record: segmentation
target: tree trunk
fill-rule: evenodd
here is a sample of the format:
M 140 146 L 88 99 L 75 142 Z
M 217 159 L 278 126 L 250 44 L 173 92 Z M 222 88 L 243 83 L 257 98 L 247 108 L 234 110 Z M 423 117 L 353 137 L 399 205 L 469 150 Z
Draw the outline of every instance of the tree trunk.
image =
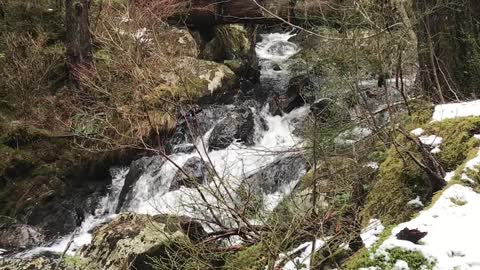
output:
M 90 0 L 65 0 L 66 24 L 66 53 L 68 68 L 73 79 L 75 80 L 79 74 L 76 73 L 85 70 L 89 70 L 92 65 L 93 56 L 92 55 L 92 43 L 89 25 L 89 17 L 88 13 L 90 6 Z
M 419 78 L 424 94 L 432 100 L 441 103 L 452 100 L 475 98 L 479 94 L 480 76 L 480 49 L 479 45 L 480 27 L 478 20 L 480 16 L 480 2 L 476 0 L 452 0 L 448 1 L 426 0 L 415 0 L 412 4 L 417 17 L 416 31 L 418 42 L 418 52 L 420 69 Z

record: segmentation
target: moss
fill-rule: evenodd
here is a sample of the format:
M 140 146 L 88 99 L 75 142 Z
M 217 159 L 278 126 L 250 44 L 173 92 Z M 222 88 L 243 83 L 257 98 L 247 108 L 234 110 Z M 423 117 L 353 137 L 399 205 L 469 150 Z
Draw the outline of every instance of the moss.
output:
M 391 234 L 393 226 L 389 226 L 384 230 L 375 244 L 369 249 L 363 248 L 346 261 L 342 269 L 351 270 L 356 270 L 362 268 L 373 267 L 377 267 L 381 269 L 392 269 L 397 260 L 402 260 L 408 263 L 410 269 L 420 269 L 423 267 L 427 267 L 424 269 L 432 269 L 435 264 L 424 257 L 420 252 L 412 251 L 408 251 L 398 248 L 390 249 L 386 251 L 389 255 L 387 259 L 385 256 L 375 254 L 381 245 Z
M 363 221 L 365 225 L 371 217 L 380 218 L 384 224 L 395 224 L 405 221 L 413 215 L 415 210 L 406 206 L 407 202 L 418 195 L 424 200 L 426 199 L 427 181 L 425 174 L 403 151 L 407 149 L 419 157 L 418 149 L 401 135 L 396 138 L 397 143 L 405 149 L 398 149 L 404 154 L 400 155 L 393 146 L 388 152 L 386 160 L 381 164 L 376 183 L 367 198 L 362 214 Z M 440 146 L 441 152 L 436 155 L 438 161 L 446 171 L 457 170 L 454 180 L 459 180 L 459 176 L 463 170 L 465 162 L 477 154 L 480 140 L 473 138 L 474 134 L 480 133 L 480 117 L 471 117 L 452 119 L 439 122 L 429 122 L 431 118 L 431 107 L 425 104 L 417 103 L 411 107 L 423 109 L 418 110 L 410 117 L 403 119 L 404 129 L 409 131 L 419 127 L 424 128 L 426 136 L 433 134 L 443 138 L 443 142 Z
M 361 254 L 349 261 L 346 265 L 346 270 L 354 270 L 362 268 L 375 267 L 382 269 L 393 269 L 393 268 L 398 259 L 399 260 L 405 261 L 411 269 L 433 269 L 435 263 L 430 261 L 423 256 L 420 252 L 414 251 L 408 251 L 398 248 L 394 248 L 386 251 L 389 254 L 388 258 L 384 256 L 370 256 L 371 253 L 366 250 L 362 250 Z
M 422 170 L 409 159 L 402 159 L 393 147 L 388 152 L 388 158 L 381 164 L 378 176 L 377 181 L 368 195 L 366 203 L 361 213 L 363 222 L 366 224 L 371 218 L 380 218 L 384 224 L 396 224 L 406 220 L 412 215 L 414 210 L 407 207 L 406 203 L 410 200 L 418 195 L 423 196 L 422 191 L 424 191 L 426 181 Z
M 238 252 L 227 259 L 225 265 L 223 269 L 228 270 L 252 270 L 263 269 L 267 264 L 267 258 L 266 256 L 267 252 L 265 247 L 261 243 L 249 247 L 243 250 Z
M 93 270 L 98 268 L 92 268 L 92 266 L 89 266 L 88 262 L 86 259 L 79 256 L 65 256 L 61 265 L 61 269 L 70 270 Z
M 464 118 L 451 119 L 439 122 L 432 123 L 425 127 L 426 134 L 434 134 L 443 138 L 443 141 L 440 147 L 441 151 L 438 155 L 439 160 L 447 172 L 455 169 L 466 159 L 468 154 L 472 149 L 476 149 L 480 144 L 480 140 L 473 138 L 473 135 L 480 133 L 480 117 L 468 117 Z

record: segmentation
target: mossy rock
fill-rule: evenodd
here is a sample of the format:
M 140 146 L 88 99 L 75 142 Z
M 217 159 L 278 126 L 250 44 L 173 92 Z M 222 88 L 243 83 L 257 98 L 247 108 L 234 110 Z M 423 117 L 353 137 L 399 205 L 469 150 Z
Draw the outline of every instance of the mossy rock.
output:
M 267 256 L 266 258 L 267 251 L 265 247 L 260 243 L 252 246 L 248 247 L 243 250 L 236 253 L 227 259 L 223 268 L 225 270 L 254 270 L 263 269 L 267 264 Z
M 203 229 L 200 224 L 184 217 L 164 215 L 152 216 L 136 214 L 122 214 L 100 228 L 96 229 L 91 244 L 84 248 L 80 254 L 87 259 L 89 267 L 93 267 L 97 265 L 102 265 L 104 269 L 125 269 L 130 266 L 139 269 L 151 269 L 152 265 L 157 269 L 177 269 L 179 265 L 183 265 L 189 262 L 195 265 L 185 254 L 190 254 L 186 251 L 195 246 L 195 241 L 199 239 L 199 233 L 204 233 Z
M 419 195 L 423 202 L 430 200 L 428 192 L 427 176 L 404 151 L 408 150 L 421 160 L 420 154 L 413 143 L 406 139 L 403 135 L 399 135 L 396 139 L 397 144 L 403 146 L 400 150 L 392 146 L 388 152 L 386 160 L 381 164 L 376 183 L 368 195 L 366 204 L 362 212 L 363 222 L 366 224 L 370 218 L 380 218 L 384 224 L 396 224 L 405 221 L 415 213 L 415 209 L 407 206 L 407 202 Z M 431 118 L 430 108 L 417 112 L 409 119 L 407 119 L 405 128 L 407 132 L 420 127 L 425 130 L 424 135 L 436 135 L 444 139 L 440 146 L 441 152 L 434 155 L 447 173 L 456 169 L 467 160 L 469 155 L 477 149 L 480 144 L 480 140 L 476 139 L 472 135 L 480 133 L 480 117 L 469 117 L 453 119 L 437 122 L 428 122 Z M 416 121 L 425 121 L 423 123 Z M 403 154 L 399 154 L 398 150 Z

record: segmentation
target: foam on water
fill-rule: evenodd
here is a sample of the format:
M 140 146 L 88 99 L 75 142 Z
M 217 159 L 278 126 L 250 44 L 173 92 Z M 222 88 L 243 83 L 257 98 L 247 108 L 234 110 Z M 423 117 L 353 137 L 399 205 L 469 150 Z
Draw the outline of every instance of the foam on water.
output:
M 66 249 L 69 243 L 71 243 L 67 252 L 68 255 L 72 255 L 82 246 L 90 243 L 92 239 L 91 233 L 93 229 L 110 220 L 115 217 L 115 208 L 118 203 L 118 199 L 126 176 L 128 172 L 128 168 L 112 168 L 110 171 L 112 178 L 112 183 L 106 196 L 102 197 L 96 210 L 95 211 L 94 215 L 87 215 L 79 228 L 77 228 L 73 234 L 62 237 L 49 246 L 39 247 L 32 249 L 18 255 L 20 257 L 28 257 L 42 253 L 48 252 L 55 253 L 63 253 Z

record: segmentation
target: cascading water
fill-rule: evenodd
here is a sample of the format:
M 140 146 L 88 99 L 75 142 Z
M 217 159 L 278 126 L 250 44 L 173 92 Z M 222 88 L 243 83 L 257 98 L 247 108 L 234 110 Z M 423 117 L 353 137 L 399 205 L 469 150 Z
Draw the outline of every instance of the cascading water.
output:
M 223 218 L 228 222 L 228 215 L 222 211 L 226 204 L 233 206 L 236 202 L 235 191 L 246 179 L 282 159 L 291 157 L 294 153 L 298 156 L 302 140 L 294 135 L 294 123 L 302 120 L 309 111 L 308 106 L 300 107 L 282 116 L 274 116 L 269 113 L 268 105 L 264 105 L 262 109 L 250 108 L 255 116 L 255 131 L 253 145 L 247 146 L 241 141 L 233 141 L 227 148 L 216 150 L 209 150 L 209 140 L 213 127 L 195 142 L 196 150 L 190 153 L 176 153 L 169 156 L 167 161 L 164 157 L 150 157 L 151 169 L 147 168 L 131 187 L 126 196 L 128 200 L 122 201 L 118 207 L 120 194 L 128 172 L 126 168 L 112 169 L 112 184 L 108 195 L 102 198 L 95 215 L 87 216 L 82 224 L 72 236 L 66 236 L 49 247 L 40 247 L 29 251 L 27 255 L 37 254 L 44 251 L 63 252 L 69 243 L 68 252 L 73 253 L 81 246 L 91 242 L 91 231 L 96 227 L 114 217 L 115 210 L 122 212 L 131 212 L 151 214 L 163 213 L 205 218 L 205 204 L 215 205 L 215 214 Z M 262 41 L 257 44 L 256 52 L 261 64 L 261 82 L 271 83 L 272 80 L 276 82 L 278 87 L 284 87 L 289 78 L 287 59 L 299 51 L 297 45 L 288 41 L 293 35 L 289 33 L 274 33 L 262 35 Z M 179 169 L 189 160 L 196 157 L 211 165 L 215 173 L 210 182 L 198 185 L 197 188 L 182 186 L 175 190 L 171 190 L 172 182 Z M 302 163 L 293 170 L 289 168 L 288 181 L 278 183 L 274 190 L 264 191 L 263 202 L 263 210 L 267 212 L 272 211 L 277 205 L 294 187 L 305 171 L 305 167 Z M 227 198 L 234 199 L 219 202 L 219 198 Z

